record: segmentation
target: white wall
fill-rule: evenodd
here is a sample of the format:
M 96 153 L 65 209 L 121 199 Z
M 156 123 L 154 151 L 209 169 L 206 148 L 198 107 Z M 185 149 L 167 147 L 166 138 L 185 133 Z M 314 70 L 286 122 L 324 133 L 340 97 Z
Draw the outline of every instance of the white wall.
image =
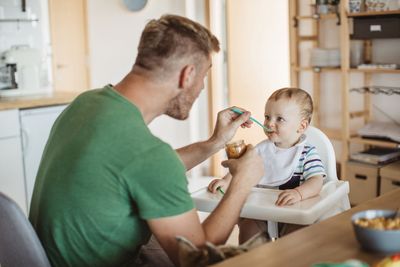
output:
M 165 13 L 184 15 L 184 0 L 172 0 L 160 1 L 150 0 L 143 10 L 138 12 L 132 12 L 125 8 L 122 1 L 96 0 L 87 0 L 88 24 L 88 38 L 90 55 L 91 81 L 92 87 L 100 87 L 108 83 L 117 83 L 129 72 L 135 60 L 137 53 L 137 46 L 139 42 L 141 32 L 148 21 L 154 18 L 158 18 Z

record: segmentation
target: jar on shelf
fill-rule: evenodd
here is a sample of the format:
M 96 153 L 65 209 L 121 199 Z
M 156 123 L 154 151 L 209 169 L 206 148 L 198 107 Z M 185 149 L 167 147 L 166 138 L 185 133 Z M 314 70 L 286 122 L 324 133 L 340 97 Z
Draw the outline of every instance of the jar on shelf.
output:
M 362 11 L 363 11 L 363 9 L 364 1 L 362 0 L 349 0 L 349 12 L 352 13 L 358 13 Z
M 236 159 L 241 157 L 245 152 L 247 147 L 243 140 L 239 140 L 233 142 L 227 143 L 225 148 L 228 159 Z
M 366 8 L 368 12 L 377 12 L 386 11 L 390 8 L 388 8 L 389 1 L 387 0 L 365 0 L 365 2 Z
M 314 9 L 316 14 L 328 14 L 337 13 L 338 11 L 339 0 L 315 0 L 315 5 Z

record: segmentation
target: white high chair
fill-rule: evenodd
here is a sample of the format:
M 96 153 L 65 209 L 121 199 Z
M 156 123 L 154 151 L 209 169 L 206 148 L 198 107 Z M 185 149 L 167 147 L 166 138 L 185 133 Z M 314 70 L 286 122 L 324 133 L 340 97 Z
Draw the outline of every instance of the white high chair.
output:
M 336 162 L 335 153 L 332 145 L 330 141 L 326 135 L 322 131 L 315 127 L 309 126 L 306 132 L 307 139 L 309 143 L 315 146 L 324 165 L 327 176 L 323 185 L 327 185 L 331 182 L 337 182 L 338 180 L 336 168 Z M 325 215 L 319 219 L 322 220 L 337 214 L 346 210 L 350 209 L 350 202 L 348 196 L 349 195 L 345 195 L 337 205 L 335 209 L 328 211 Z
M 307 137 L 307 142 L 315 146 L 318 153 L 325 168 L 327 176 L 324 181 L 324 186 L 329 186 L 336 183 L 338 180 L 336 169 L 336 164 L 335 153 L 332 145 L 330 141 L 326 135 L 322 131 L 315 127 L 309 126 L 305 133 Z M 328 210 L 317 220 L 320 221 L 335 215 L 344 211 L 350 209 L 350 204 L 349 200 L 348 195 L 345 195 L 336 206 Z M 271 238 L 275 238 L 279 237 L 278 223 L 269 221 L 268 224 L 268 232 Z

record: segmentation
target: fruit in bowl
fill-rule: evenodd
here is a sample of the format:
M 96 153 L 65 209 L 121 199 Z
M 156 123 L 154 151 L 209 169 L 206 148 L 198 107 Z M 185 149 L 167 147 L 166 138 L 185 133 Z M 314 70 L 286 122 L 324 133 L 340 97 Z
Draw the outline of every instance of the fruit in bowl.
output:
M 352 217 L 352 224 L 357 239 L 363 249 L 376 252 L 385 253 L 393 253 L 400 252 L 400 218 L 396 218 L 396 211 L 392 210 L 366 210 L 354 214 Z
M 378 263 L 375 267 L 400 267 L 400 253 L 393 255 L 384 259 Z

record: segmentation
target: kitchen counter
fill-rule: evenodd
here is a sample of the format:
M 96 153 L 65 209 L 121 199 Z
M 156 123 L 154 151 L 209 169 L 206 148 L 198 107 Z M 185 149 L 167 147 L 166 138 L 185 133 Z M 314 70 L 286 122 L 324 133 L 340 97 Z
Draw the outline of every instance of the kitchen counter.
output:
M 53 92 L 55 93 L 47 94 L 30 95 L 22 96 L 4 97 L 0 97 L 0 110 L 15 109 L 34 108 L 39 107 L 56 105 L 67 104 L 73 101 L 81 92 Z

